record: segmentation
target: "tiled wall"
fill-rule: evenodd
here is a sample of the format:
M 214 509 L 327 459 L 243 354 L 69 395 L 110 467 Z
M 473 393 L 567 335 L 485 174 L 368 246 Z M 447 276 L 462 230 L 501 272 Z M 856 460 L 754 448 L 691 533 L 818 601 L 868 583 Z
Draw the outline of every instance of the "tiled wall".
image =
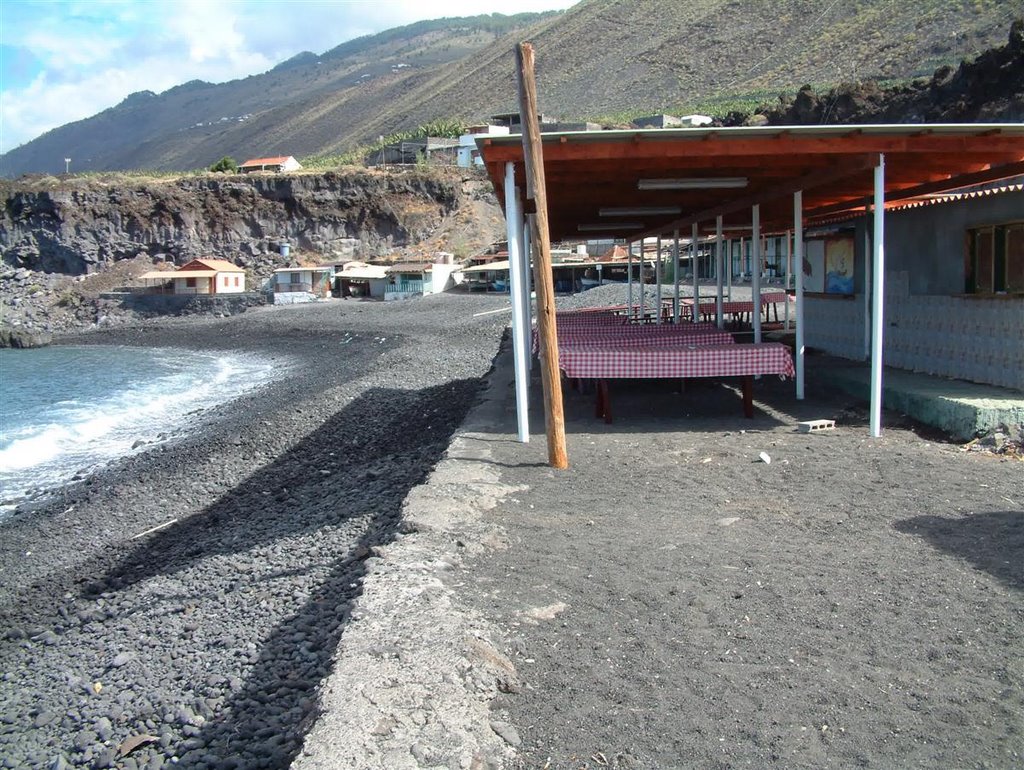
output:
M 909 295 L 906 291 L 906 273 L 896 273 L 886 288 L 885 358 L 887 364 L 905 369 L 1024 390 L 1024 298 L 967 298 L 960 296 Z
M 1024 298 L 966 298 L 958 296 L 912 295 L 908 291 L 908 276 L 906 272 L 887 273 L 884 340 L 886 365 L 926 373 L 1024 390 Z M 857 360 L 864 360 L 864 300 L 859 294 L 852 300 L 808 298 L 805 305 L 805 341 L 808 346 L 834 355 Z
M 806 346 L 834 355 L 855 360 L 864 360 L 864 299 L 860 294 L 851 299 L 832 299 L 806 298 L 804 311 L 805 331 L 804 338 Z

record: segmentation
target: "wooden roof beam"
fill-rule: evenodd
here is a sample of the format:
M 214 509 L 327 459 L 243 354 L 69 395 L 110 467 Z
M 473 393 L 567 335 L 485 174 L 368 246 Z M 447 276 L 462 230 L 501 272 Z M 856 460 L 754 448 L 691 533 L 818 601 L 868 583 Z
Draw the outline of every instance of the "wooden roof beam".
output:
M 971 173 L 958 175 L 896 190 L 886 190 L 886 201 L 900 200 L 935 193 L 951 191 L 966 186 L 996 182 L 1024 175 L 1024 160 Z M 865 197 L 858 200 L 828 205 L 813 209 L 808 208 L 808 216 L 821 216 L 864 207 L 872 202 L 872 197 Z

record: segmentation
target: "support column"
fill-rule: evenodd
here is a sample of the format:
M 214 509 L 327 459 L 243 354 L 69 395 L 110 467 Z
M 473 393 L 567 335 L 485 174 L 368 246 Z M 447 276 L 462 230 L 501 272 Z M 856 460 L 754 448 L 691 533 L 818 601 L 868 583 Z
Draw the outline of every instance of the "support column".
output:
M 788 292 L 792 267 L 792 235 L 790 230 L 786 230 L 786 256 L 784 280 L 785 292 L 786 297 L 784 309 L 784 330 L 788 333 L 790 330 L 790 312 L 788 296 Z
M 513 162 L 506 162 L 505 167 L 505 209 L 509 259 L 509 276 L 511 287 L 512 319 L 512 344 L 514 363 L 517 425 L 519 441 L 526 444 L 529 440 L 528 394 L 531 327 L 524 313 L 522 298 L 524 290 L 521 267 L 524 257 L 522 242 L 521 212 L 518 191 L 515 186 L 515 168 Z
M 762 343 L 761 314 L 761 293 L 760 289 L 761 257 L 760 214 L 759 204 L 755 204 L 752 208 L 752 213 L 751 260 L 752 313 L 754 344 Z
M 871 366 L 870 436 L 879 437 L 881 432 L 883 345 L 884 299 L 884 203 L 885 163 L 884 154 L 880 154 L 878 164 L 874 172 L 874 198 L 873 271 L 872 333 Z
M 558 365 L 558 352 L 554 293 L 542 144 L 538 120 L 533 46 L 525 41 L 517 46 L 519 105 L 523 131 L 522 137 L 527 184 L 526 197 L 534 204 L 530 220 L 537 251 L 534 269 L 537 292 L 537 310 L 542 389 L 544 400 L 548 455 L 548 462 L 551 467 L 563 469 L 568 467 L 561 383 Z
M 700 318 L 700 308 L 699 285 L 697 263 L 697 258 L 699 230 L 697 223 L 693 223 L 691 231 L 691 264 L 693 280 L 693 308 L 692 319 L 695 324 L 699 322 Z
M 521 217 L 522 231 L 522 246 L 523 258 L 520 264 L 520 270 L 522 278 L 522 284 L 525 288 L 522 300 L 528 329 L 533 329 L 535 314 L 533 305 L 531 284 L 532 268 L 532 242 L 529 224 L 526 217 L 523 213 Z M 528 357 L 528 369 L 532 372 L 533 355 Z
M 727 284 L 727 296 L 730 301 L 732 300 L 732 288 L 734 265 L 734 242 L 731 238 L 729 242 L 728 269 L 726 278 Z
M 718 215 L 716 219 L 716 242 L 715 255 L 716 287 L 716 308 L 717 328 L 721 330 L 724 326 L 723 301 L 723 272 L 724 256 L 723 249 L 724 245 L 723 234 L 723 219 L 722 215 Z
M 871 234 L 872 222 L 865 215 L 865 228 L 863 241 L 864 265 L 864 283 L 863 287 L 864 297 L 863 311 L 864 315 L 863 344 L 863 356 L 865 361 L 869 361 L 871 357 L 872 315 L 872 287 L 871 272 L 873 261 L 871 257 L 872 247 L 872 238 Z
M 661 255 L 662 241 L 660 233 L 656 239 L 656 261 L 655 265 L 656 287 L 656 325 L 660 325 L 662 316 L 662 286 Z
M 679 232 L 677 228 L 673 233 L 674 287 L 674 299 L 673 322 L 679 325 L 681 314 L 680 289 L 680 276 L 681 268 Z
M 645 282 L 644 277 L 644 238 L 639 241 L 639 259 L 638 282 L 639 294 L 637 318 L 640 322 L 643 322 L 646 310 Z
M 797 191 L 793 195 L 794 237 L 794 264 L 797 268 L 796 273 L 796 306 L 795 310 L 796 338 L 795 342 L 796 352 L 796 397 L 799 401 L 805 398 L 804 386 L 805 347 L 804 338 L 804 295 L 803 262 L 804 246 L 802 212 L 802 191 Z
M 628 241 L 626 245 L 627 253 L 627 308 L 626 315 L 627 319 L 631 319 L 633 312 L 633 262 L 632 243 Z

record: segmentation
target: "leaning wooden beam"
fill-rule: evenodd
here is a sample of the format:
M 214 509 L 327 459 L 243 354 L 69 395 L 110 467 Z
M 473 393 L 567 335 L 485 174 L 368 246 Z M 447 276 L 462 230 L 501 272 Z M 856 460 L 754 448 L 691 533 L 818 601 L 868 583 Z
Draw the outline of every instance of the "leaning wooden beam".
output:
M 525 42 L 517 45 L 518 83 L 520 114 L 523 131 L 523 141 L 527 186 L 526 196 L 528 204 L 532 204 L 531 223 L 532 236 L 537 248 L 534 262 L 542 387 L 544 399 L 549 465 L 559 469 L 568 467 L 561 386 L 558 364 L 558 353 L 553 280 L 543 159 L 537 107 L 534 67 L 534 52 L 532 44 Z

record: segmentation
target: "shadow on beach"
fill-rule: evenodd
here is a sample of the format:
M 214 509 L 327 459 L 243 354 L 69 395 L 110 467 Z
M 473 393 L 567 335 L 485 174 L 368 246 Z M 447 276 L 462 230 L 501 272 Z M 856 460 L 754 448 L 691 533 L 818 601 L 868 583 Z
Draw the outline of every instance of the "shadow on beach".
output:
M 66 650 L 77 655 L 75 667 L 102 676 L 105 691 L 94 696 L 97 709 L 118 691 L 137 699 L 123 703 L 124 718 L 114 729 L 116 735 L 159 732 L 162 740 L 132 753 L 139 766 L 158 756 L 177 757 L 183 767 L 287 767 L 299 751 L 305 734 L 317 716 L 319 682 L 329 673 L 334 654 L 361 591 L 370 549 L 390 542 L 401 528 L 403 499 L 424 480 L 446 450 L 451 436 L 477 398 L 483 380 L 463 379 L 420 390 L 377 388 L 365 392 L 323 422 L 320 427 L 190 517 L 154 533 L 116 560 L 104 555 L 82 565 L 78 607 L 92 613 L 111 607 L 117 622 L 86 619 L 69 627 L 60 647 L 47 647 L 35 664 L 57 669 Z M 51 693 L 51 708 L 58 714 L 71 708 L 69 693 Z M 132 663 L 108 664 L 116 650 L 132 650 Z M 34 614 L 37 623 L 48 621 L 55 608 L 42 605 Z M 64 736 L 90 724 L 64 725 Z M 23 654 L 12 645 L 9 663 Z M 41 583 L 30 590 L 34 596 L 47 589 Z
M 898 531 L 924 538 L 935 548 L 965 560 L 977 569 L 987 572 L 1011 588 L 1024 591 L 1024 511 L 999 511 L 954 518 L 926 515 L 901 520 L 894 525 Z

